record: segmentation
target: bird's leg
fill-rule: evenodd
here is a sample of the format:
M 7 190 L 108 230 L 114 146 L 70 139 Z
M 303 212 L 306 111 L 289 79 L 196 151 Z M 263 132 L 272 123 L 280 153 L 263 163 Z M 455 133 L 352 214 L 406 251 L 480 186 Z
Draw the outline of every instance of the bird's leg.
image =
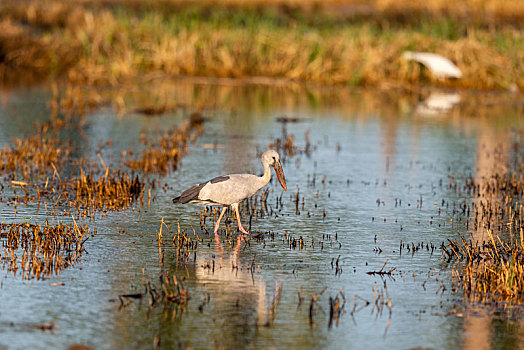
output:
M 239 231 L 245 234 L 249 234 L 244 228 L 242 225 L 240 218 L 238 206 L 238 204 L 234 206 L 234 208 L 236 215 L 236 219 L 237 217 Z
M 224 257 L 224 255 L 222 245 L 220 242 L 220 237 L 217 232 L 216 234 L 215 232 L 215 242 L 219 255 L 223 261 Z
M 219 225 L 220 227 L 220 222 L 227 209 L 227 207 L 223 207 L 219 216 L 215 224 L 214 233 L 216 234 L 218 233 Z

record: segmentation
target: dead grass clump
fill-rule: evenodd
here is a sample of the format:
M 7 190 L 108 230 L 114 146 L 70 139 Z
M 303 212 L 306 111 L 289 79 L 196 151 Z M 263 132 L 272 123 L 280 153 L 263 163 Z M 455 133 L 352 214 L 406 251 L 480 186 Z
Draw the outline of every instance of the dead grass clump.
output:
M 7 146 L 0 150 L 0 173 L 15 173 L 19 174 L 26 180 L 35 175 L 47 173 L 53 171 L 54 167 L 64 163 L 71 151 L 70 145 L 60 142 L 56 139 L 46 137 L 41 134 L 37 134 L 24 139 L 14 138 L 12 146 Z
M 156 148 L 149 148 L 143 150 L 138 158 L 127 161 L 126 165 L 132 169 L 136 170 L 140 170 L 146 173 L 156 173 L 165 174 L 171 171 L 175 171 L 179 165 L 180 155 L 180 150 L 173 148 L 168 149 Z M 128 154 L 133 155 L 133 151 L 128 151 Z
M 202 130 L 202 120 L 194 117 L 195 113 L 193 113 L 191 118 L 178 127 L 174 127 L 164 134 L 160 136 L 157 142 L 148 139 L 144 139 L 145 146 L 141 153 L 135 157 L 133 151 L 129 150 L 126 154 L 130 157 L 124 161 L 127 166 L 132 169 L 141 171 L 145 173 L 155 173 L 163 175 L 176 170 L 184 152 L 186 151 L 188 143 L 195 140 L 197 136 L 201 134 Z
M 194 234 L 196 239 L 192 239 L 187 230 L 180 230 L 180 223 L 177 223 L 177 232 L 172 232 L 167 224 L 164 224 L 169 232 L 173 233 L 172 244 L 174 249 L 176 253 L 176 263 L 183 266 L 187 265 L 192 255 L 196 259 L 196 252 L 198 247 L 199 239 L 198 235 L 194 230 Z M 160 231 L 159 236 L 159 244 L 161 244 L 162 231 Z
M 16 275 L 19 269 L 24 279 L 43 279 L 52 274 L 59 274 L 64 269 L 80 260 L 83 250 L 83 244 L 88 238 L 88 225 L 78 226 L 75 222 L 69 225 L 61 223 L 53 226 L 46 221 L 44 225 L 38 225 L 27 223 L 0 224 L 0 238 L 3 250 L 0 254 L 0 261 L 4 268 Z
M 80 177 L 72 180 L 69 185 L 73 192 L 73 205 L 79 208 L 89 209 L 93 211 L 119 210 L 128 208 L 132 202 L 139 199 L 143 201 L 144 192 L 146 187 L 144 183 L 139 179 L 138 175 L 134 177 L 119 170 L 112 170 L 106 168 L 105 176 L 100 176 L 96 181 L 94 174 L 86 175 L 83 171 Z
M 475 244 L 471 241 L 462 239 L 449 242 L 444 252 L 448 259 L 457 259 L 461 264 L 461 268 L 453 270 L 453 285 L 461 289 L 467 299 L 476 301 L 487 302 L 502 300 L 524 302 L 524 242 L 523 233 L 521 228 L 520 237 L 513 237 L 508 241 L 504 242 L 498 237 L 494 237 L 488 229 L 489 239 L 481 244 Z
M 510 167 L 515 171 L 510 171 L 504 166 L 482 170 L 492 172 L 490 176 L 474 178 L 462 176 L 462 186 L 457 186 L 459 180 L 452 175 L 447 189 L 462 189 L 463 193 L 475 199 L 471 206 L 465 201 L 456 208 L 467 220 L 467 226 L 471 221 L 473 232 L 471 239 L 461 237 L 443 246 L 443 259 L 456 263 L 452 270 L 454 288 L 462 290 L 466 299 L 476 301 L 486 302 L 509 301 L 524 302 L 524 207 L 521 201 L 524 197 L 524 178 L 521 174 L 523 161 L 519 151 L 520 147 L 518 143 L 514 144 L 515 158 Z M 494 159 L 494 164 L 504 164 L 503 158 L 505 153 L 502 148 L 497 147 L 487 154 Z

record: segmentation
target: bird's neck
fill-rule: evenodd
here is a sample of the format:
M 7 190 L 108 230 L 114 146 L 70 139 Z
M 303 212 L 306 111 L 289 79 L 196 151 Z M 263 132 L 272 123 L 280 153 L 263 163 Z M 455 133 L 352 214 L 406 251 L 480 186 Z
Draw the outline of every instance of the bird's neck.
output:
M 268 184 L 271 178 L 271 172 L 270 165 L 268 164 L 263 164 L 264 166 L 264 174 L 262 175 L 263 185 L 262 187 Z

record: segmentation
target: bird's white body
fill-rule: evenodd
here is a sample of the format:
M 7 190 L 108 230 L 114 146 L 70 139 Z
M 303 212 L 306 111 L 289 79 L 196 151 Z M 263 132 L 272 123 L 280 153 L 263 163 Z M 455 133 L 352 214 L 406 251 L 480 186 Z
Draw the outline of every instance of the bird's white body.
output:
M 213 183 L 209 181 L 201 188 L 198 198 L 190 202 L 193 203 L 212 205 L 218 203 L 222 205 L 232 205 L 252 196 L 259 190 L 269 183 L 270 177 L 270 170 L 268 166 L 266 171 L 268 175 L 260 177 L 255 175 L 247 174 L 235 174 L 227 175 L 229 178 L 225 181 Z
M 178 197 L 172 200 L 175 203 L 194 203 L 206 205 L 218 205 L 225 206 L 220 215 L 215 226 L 215 233 L 217 232 L 220 221 L 225 212 L 226 206 L 231 206 L 236 212 L 239 228 L 241 232 L 247 233 L 241 225 L 240 218 L 238 211 L 238 206 L 241 201 L 252 196 L 259 190 L 269 183 L 271 176 L 270 166 L 274 167 L 278 178 L 285 191 L 287 189 L 285 180 L 278 153 L 272 150 L 267 150 L 262 156 L 262 161 L 264 168 L 264 174 L 260 176 L 249 174 L 233 174 L 216 177 L 206 182 L 195 185 L 185 191 Z
M 417 61 L 427 67 L 436 77 L 440 79 L 447 78 L 457 78 L 457 79 L 462 77 L 462 72 L 452 61 L 445 57 L 437 54 L 424 52 L 418 52 L 406 51 L 403 55 L 404 59 Z

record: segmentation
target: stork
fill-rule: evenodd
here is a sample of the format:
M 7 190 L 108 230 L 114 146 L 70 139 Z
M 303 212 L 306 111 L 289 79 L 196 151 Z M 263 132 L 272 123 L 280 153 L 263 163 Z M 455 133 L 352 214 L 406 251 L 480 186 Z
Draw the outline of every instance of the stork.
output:
M 409 60 L 413 60 L 422 64 L 428 68 L 438 79 L 453 78 L 458 79 L 462 77 L 462 73 L 460 69 L 450 60 L 444 56 L 432 53 L 422 52 L 416 52 L 406 51 L 403 55 L 404 59 Z
M 267 150 L 262 154 L 261 159 L 264 169 L 264 174 L 260 176 L 249 174 L 234 174 L 219 176 L 207 181 L 193 186 L 186 190 L 179 196 L 173 199 L 173 203 L 194 203 L 213 206 L 222 206 L 221 212 L 215 224 L 214 233 L 217 234 L 221 220 L 226 211 L 228 206 L 234 209 L 240 232 L 248 234 L 242 225 L 239 212 L 239 202 L 252 196 L 259 190 L 269 183 L 271 176 L 270 166 L 273 166 L 278 179 L 284 190 L 287 190 L 286 183 L 279 155 L 275 150 Z

